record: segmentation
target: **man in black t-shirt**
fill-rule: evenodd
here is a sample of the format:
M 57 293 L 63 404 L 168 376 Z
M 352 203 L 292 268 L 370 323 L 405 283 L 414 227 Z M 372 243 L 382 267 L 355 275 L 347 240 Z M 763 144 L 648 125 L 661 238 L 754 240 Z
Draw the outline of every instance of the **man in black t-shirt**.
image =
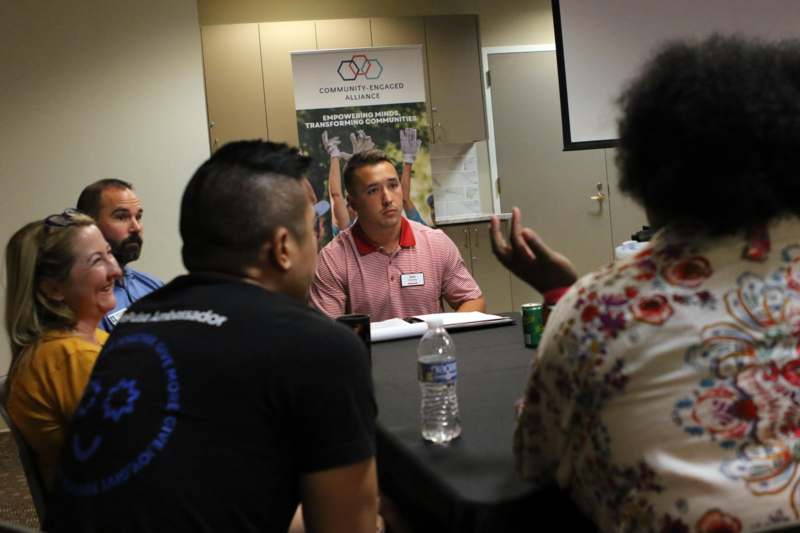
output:
M 299 182 L 310 161 L 288 146 L 248 140 L 224 146 L 196 171 L 183 196 L 180 224 L 184 263 L 190 272 L 135 303 L 121 319 L 99 357 L 67 438 L 46 525 L 47 531 L 286 531 L 298 503 L 302 502 L 306 526 L 310 531 L 375 532 L 378 494 L 374 458 L 375 405 L 365 348 L 355 334 L 305 306 L 306 291 L 315 266 L 314 212 Z

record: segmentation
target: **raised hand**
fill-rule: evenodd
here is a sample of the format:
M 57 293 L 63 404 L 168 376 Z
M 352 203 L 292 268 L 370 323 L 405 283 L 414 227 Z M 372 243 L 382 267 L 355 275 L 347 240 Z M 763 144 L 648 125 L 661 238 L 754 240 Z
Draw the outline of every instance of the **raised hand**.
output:
M 339 146 L 341 142 L 339 138 L 336 136 L 329 138 L 326 129 L 322 134 L 322 142 L 324 147 L 328 153 L 331 158 L 342 158 L 346 159 L 349 158 L 349 154 L 341 153 Z
M 512 211 L 512 223 L 507 241 L 501 233 L 499 219 L 494 215 L 491 220 L 490 233 L 493 252 L 500 262 L 515 275 L 543 294 L 552 289 L 567 287 L 573 284 L 577 279 L 577 274 L 573 265 L 568 258 L 552 249 L 530 228 L 523 228 L 521 222 L 521 211 L 515 206 Z
M 413 164 L 420 147 L 422 143 L 421 139 L 417 139 L 417 130 L 414 128 L 405 128 L 400 130 L 400 140 L 401 150 L 403 154 L 403 163 Z
M 370 136 L 366 135 L 363 130 L 357 130 L 357 132 L 349 134 L 352 147 L 352 155 L 375 148 L 375 145 Z M 342 156 L 345 160 L 349 160 L 353 156 L 344 152 Z

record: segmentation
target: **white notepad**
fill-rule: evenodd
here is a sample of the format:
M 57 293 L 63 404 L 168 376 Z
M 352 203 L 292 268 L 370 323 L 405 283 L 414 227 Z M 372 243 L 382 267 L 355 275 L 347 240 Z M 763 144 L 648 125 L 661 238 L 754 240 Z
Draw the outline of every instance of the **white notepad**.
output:
M 371 323 L 371 342 L 378 342 L 410 337 L 422 336 L 428 328 L 426 320 L 437 318 L 441 319 L 444 326 L 447 330 L 460 329 L 507 323 L 512 323 L 511 318 L 474 311 L 460 313 L 456 312 L 419 315 L 405 319 L 397 318 Z

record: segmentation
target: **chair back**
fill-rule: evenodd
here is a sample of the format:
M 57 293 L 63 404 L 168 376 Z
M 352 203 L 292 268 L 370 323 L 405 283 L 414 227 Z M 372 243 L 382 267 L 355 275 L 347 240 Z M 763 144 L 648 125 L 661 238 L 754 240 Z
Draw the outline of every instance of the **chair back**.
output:
M 0 379 L 0 414 L 8 427 L 13 437 L 17 447 L 20 460 L 25 474 L 29 489 L 40 523 L 43 523 L 46 509 L 45 501 L 47 492 L 46 494 L 45 486 L 37 465 L 36 454 L 29 446 L 9 415 L 2 400 L 5 398 L 6 379 Z

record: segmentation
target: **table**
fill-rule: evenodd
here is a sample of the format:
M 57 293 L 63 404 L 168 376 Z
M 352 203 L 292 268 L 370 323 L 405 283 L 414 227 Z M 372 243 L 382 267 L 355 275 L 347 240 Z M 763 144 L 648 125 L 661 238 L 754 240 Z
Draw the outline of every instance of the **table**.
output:
M 420 436 L 419 406 L 420 394 L 416 374 L 416 349 L 419 338 L 380 343 L 372 345 L 373 376 L 378 407 L 377 458 L 381 490 L 395 501 L 417 531 L 496 532 L 531 531 L 536 509 L 542 510 L 569 505 L 556 489 L 542 490 L 519 478 L 514 469 L 512 438 L 515 425 L 514 404 L 522 395 L 534 351 L 524 346 L 519 313 L 510 313 L 515 324 L 451 333 L 456 345 L 459 370 L 457 390 L 462 424 L 462 435 L 446 447 L 424 442 Z

